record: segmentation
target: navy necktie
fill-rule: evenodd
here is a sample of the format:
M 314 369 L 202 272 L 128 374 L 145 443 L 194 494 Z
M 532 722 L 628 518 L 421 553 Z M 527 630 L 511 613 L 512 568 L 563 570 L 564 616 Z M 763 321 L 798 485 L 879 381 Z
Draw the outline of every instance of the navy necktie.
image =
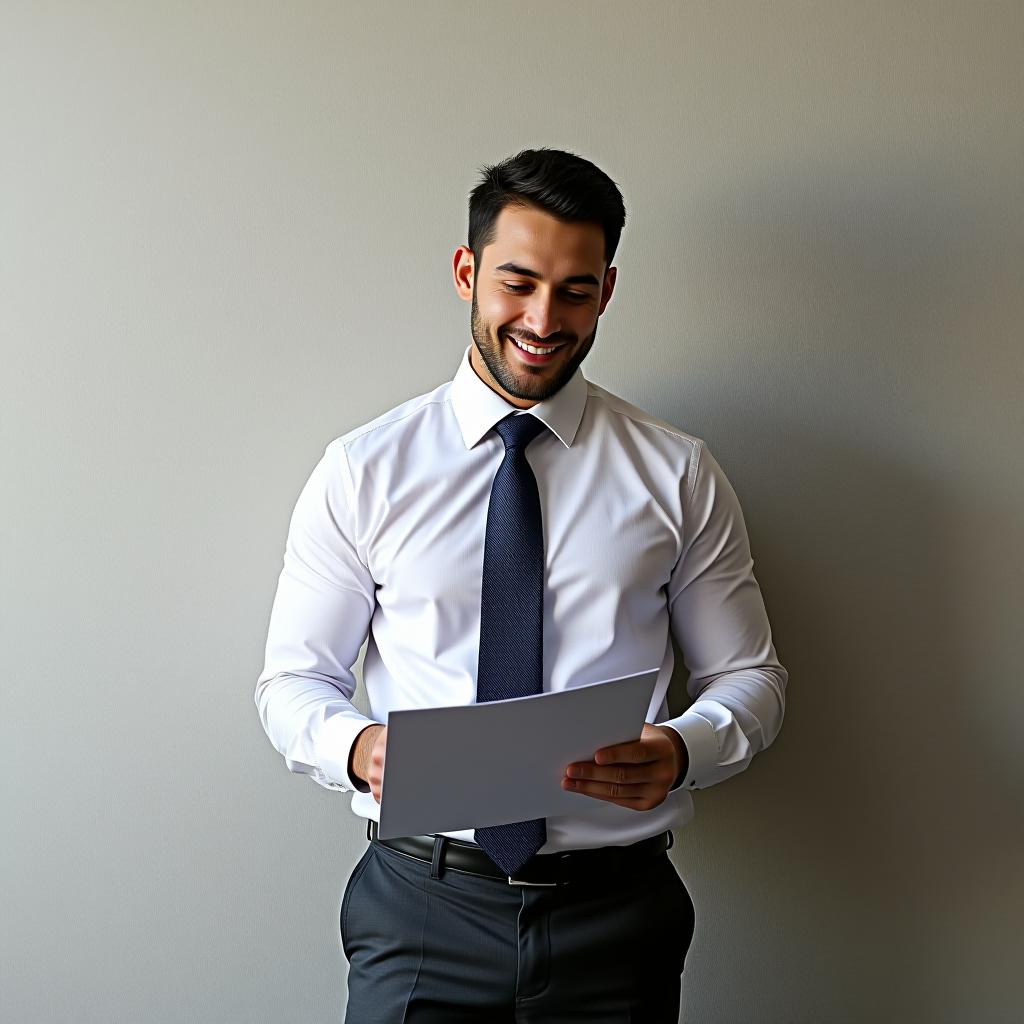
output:
M 547 427 L 533 415 L 512 415 L 500 421 L 494 428 L 505 444 L 505 454 L 492 484 L 486 524 L 483 572 L 477 694 L 478 703 L 536 694 L 543 691 L 543 613 L 544 559 L 543 528 L 537 483 L 526 457 L 525 448 Z M 494 862 L 512 877 L 544 843 L 547 835 L 543 818 L 529 821 L 475 829 L 475 840 Z

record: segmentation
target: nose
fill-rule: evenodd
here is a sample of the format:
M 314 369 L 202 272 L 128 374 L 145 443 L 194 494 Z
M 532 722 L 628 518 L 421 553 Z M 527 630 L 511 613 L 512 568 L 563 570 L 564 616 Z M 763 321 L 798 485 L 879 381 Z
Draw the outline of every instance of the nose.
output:
M 532 295 L 524 316 L 524 325 L 541 339 L 545 338 L 561 330 L 561 323 L 556 309 L 553 297 L 538 288 Z

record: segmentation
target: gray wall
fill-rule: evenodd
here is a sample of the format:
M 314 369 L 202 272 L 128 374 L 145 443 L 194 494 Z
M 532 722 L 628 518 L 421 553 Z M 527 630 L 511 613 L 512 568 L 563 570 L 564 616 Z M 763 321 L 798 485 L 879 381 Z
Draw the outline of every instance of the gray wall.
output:
M 450 287 L 450 255 L 465 233 L 465 200 L 479 166 L 530 144 L 572 148 L 602 164 L 623 187 L 629 209 L 617 290 L 586 368 L 592 379 L 708 440 L 742 497 L 780 654 L 791 672 L 789 715 L 778 741 L 744 776 L 697 795 L 697 817 L 673 850 L 700 913 L 683 990 L 686 1022 L 989 1022 L 1019 1020 L 1019 932 L 1024 901 L 1019 623 L 1022 598 L 1022 351 L 1024 4 L 1014 3 L 127 3 L 5 3 L 0 10 L 0 330 L 2 345 L 3 912 L 0 916 L 0 1008 L 10 1022 L 259 1024 L 338 1021 L 346 987 L 336 917 L 346 875 L 363 847 L 346 799 L 289 773 L 262 733 L 252 699 L 290 511 L 302 483 L 332 437 L 451 376 L 468 337 L 468 312 Z

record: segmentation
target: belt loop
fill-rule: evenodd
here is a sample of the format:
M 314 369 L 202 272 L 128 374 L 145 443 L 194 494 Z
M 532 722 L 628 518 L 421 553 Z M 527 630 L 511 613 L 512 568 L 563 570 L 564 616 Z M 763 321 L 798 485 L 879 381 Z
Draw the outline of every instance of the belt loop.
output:
M 435 836 L 432 855 L 430 877 L 433 879 L 440 879 L 443 875 L 443 854 L 447 841 L 447 837 L 441 836 Z
M 371 833 L 372 819 L 368 818 L 366 828 L 366 838 L 368 842 L 372 839 Z

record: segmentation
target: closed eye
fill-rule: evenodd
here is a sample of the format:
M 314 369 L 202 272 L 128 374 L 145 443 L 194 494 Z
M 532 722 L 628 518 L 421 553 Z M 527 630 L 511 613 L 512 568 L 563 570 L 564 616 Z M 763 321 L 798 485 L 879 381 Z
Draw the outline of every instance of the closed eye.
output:
M 521 294 L 531 289 L 532 285 L 522 284 L 516 284 L 508 282 L 503 282 L 502 287 L 507 291 L 514 294 Z M 590 294 L 572 291 L 566 291 L 562 294 L 573 302 L 583 302 L 591 298 Z

